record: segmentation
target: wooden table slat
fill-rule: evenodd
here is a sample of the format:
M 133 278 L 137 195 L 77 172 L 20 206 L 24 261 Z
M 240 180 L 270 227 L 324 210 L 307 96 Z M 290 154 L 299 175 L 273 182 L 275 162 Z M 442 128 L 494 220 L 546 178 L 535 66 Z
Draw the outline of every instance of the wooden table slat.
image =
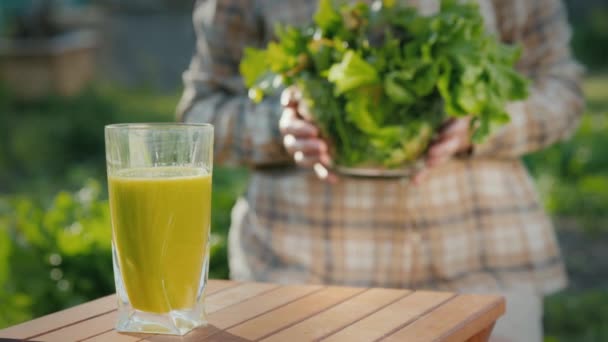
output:
M 475 295 L 459 295 L 454 299 L 439 307 L 427 315 L 389 336 L 385 341 L 410 341 L 414 342 L 418 341 L 422 342 L 439 340 L 447 342 L 465 341 L 482 331 L 489 326 L 501 315 L 505 312 L 505 304 L 504 299 L 495 297 Z M 463 321 L 463 317 L 469 318 Z
M 272 335 L 264 340 L 269 342 L 273 341 L 280 342 L 289 340 L 291 337 L 296 336 L 302 340 L 310 341 L 322 338 L 331 334 L 371 314 L 400 299 L 411 292 L 407 291 L 390 289 L 370 289 L 352 298 L 348 301 L 339 304 L 321 313 L 299 323 L 291 327 Z
M 306 297 L 248 321 L 233 328 L 227 330 L 228 333 L 250 340 L 255 340 L 262 339 L 290 326 L 295 324 L 344 301 L 364 291 L 366 289 L 356 288 L 327 287 Z
M 226 307 L 236 304 L 240 302 L 280 287 L 278 285 L 265 283 L 244 283 L 237 286 L 229 288 L 215 295 L 213 301 L 206 301 L 206 307 L 207 313 L 212 313 Z
M 235 282 L 224 280 L 210 280 L 212 281 L 208 281 L 206 291 L 206 296 L 209 296 L 216 293 L 232 287 L 239 286 L 240 284 Z
M 324 341 L 339 342 L 362 341 L 372 341 L 383 338 L 392 332 L 406 325 L 438 306 L 454 297 L 454 293 L 436 292 L 417 291 L 361 320 L 339 331 L 323 340 Z
M 0 336 L 4 338 L 22 339 L 26 339 L 38 336 L 52 330 L 71 324 L 87 320 L 87 319 L 101 315 L 116 309 L 116 295 L 110 295 L 87 303 L 70 308 L 45 316 L 33 320 L 5 329 L 0 332 Z
M 99 342 L 109 341 L 116 342 L 135 342 L 141 340 L 146 337 L 142 334 L 128 333 L 129 334 L 124 333 L 120 333 L 115 330 L 111 329 L 99 334 L 90 336 L 83 341 L 90 342 L 94 342 L 92 341 Z M 112 328 L 115 326 L 112 324 Z
M 0 331 L 0 338 L 29 339 L 39 341 L 101 341 L 124 342 L 151 341 L 161 342 L 220 341 L 237 342 L 262 340 L 266 342 L 281 341 L 375 341 L 379 340 L 398 341 L 487 342 L 495 322 L 505 311 L 504 297 L 488 295 L 459 295 L 452 293 L 387 289 L 372 289 L 309 285 L 282 286 L 277 284 L 241 283 L 226 281 L 209 281 L 206 301 L 209 325 L 197 329 L 182 337 L 178 336 L 118 333 L 113 329 L 117 319 L 116 296 L 112 295 L 12 327 Z
M 36 341 L 51 342 L 79 341 L 87 338 L 93 335 L 103 332 L 109 328 L 107 327 L 113 327 L 116 321 L 118 315 L 116 310 L 111 312 L 85 321 L 79 324 L 68 326 L 40 336 L 35 338 Z
M 292 286 L 288 287 L 283 287 L 248 300 L 237 306 L 228 307 L 209 316 L 209 324 L 221 329 L 226 329 L 237 325 L 251 319 L 266 313 L 279 307 L 304 297 L 322 289 L 322 286 Z

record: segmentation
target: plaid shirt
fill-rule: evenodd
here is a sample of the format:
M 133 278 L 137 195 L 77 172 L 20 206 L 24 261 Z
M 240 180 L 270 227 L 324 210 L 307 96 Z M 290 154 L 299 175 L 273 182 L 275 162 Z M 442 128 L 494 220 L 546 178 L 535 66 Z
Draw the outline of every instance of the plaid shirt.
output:
M 188 70 L 184 73 L 185 89 L 178 111 L 180 119 L 189 122 L 212 122 L 216 129 L 216 163 L 248 165 L 253 171 L 248 190 L 234 208 L 230 236 L 230 262 L 232 277 L 239 280 L 348 284 L 358 286 L 404 287 L 428 287 L 442 289 L 504 289 L 522 285 L 532 286 L 540 293 L 548 293 L 564 287 L 566 278 L 553 228 L 540 203 L 532 181 L 520 159 L 523 154 L 543 148 L 571 134 L 584 107 L 579 83 L 580 69 L 573 59 L 569 47 L 570 33 L 562 3 L 558 0 L 478 0 L 487 28 L 506 42 L 523 44 L 524 52 L 518 68 L 535 82 L 529 100 L 508 105 L 512 122 L 476 149 L 471 156 L 454 160 L 434 170 L 424 184 L 412 187 L 406 180 L 345 178 L 335 185 L 320 182 L 310 171 L 294 168 L 282 145 L 278 125 L 280 107 L 275 97 L 256 105 L 248 101 L 238 70 L 238 64 L 245 46 L 263 46 L 272 36 L 274 22 L 301 24 L 308 22 L 317 6 L 317 0 L 207 0 L 198 2 L 194 15 L 194 23 L 197 35 L 197 51 Z M 438 0 L 409 1 L 425 14 L 438 9 Z

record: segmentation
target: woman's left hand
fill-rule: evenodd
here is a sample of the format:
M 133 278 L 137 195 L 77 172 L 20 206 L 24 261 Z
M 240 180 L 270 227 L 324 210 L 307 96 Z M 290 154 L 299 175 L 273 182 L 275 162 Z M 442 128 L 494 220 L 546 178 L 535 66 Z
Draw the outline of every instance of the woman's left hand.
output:
M 426 167 L 414 176 L 412 180 L 415 184 L 419 184 L 423 182 L 431 169 L 438 167 L 444 164 L 454 157 L 455 155 L 469 151 L 472 146 L 470 129 L 471 121 L 470 117 L 449 119 L 440 129 L 438 136 L 431 144 L 428 150 L 426 160 Z

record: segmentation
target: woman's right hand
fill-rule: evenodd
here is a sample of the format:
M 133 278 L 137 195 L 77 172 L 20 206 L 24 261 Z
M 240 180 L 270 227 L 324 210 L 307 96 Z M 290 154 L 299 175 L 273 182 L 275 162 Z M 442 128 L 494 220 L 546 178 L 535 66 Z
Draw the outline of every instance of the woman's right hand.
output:
M 328 167 L 332 162 L 329 153 L 328 145 L 320 136 L 319 130 L 312 122 L 312 117 L 304 101 L 301 101 L 301 92 L 295 87 L 289 87 L 282 92 L 281 97 L 282 114 L 279 123 L 280 131 L 283 137 L 283 144 L 288 153 L 292 156 L 297 165 L 303 167 L 312 167 L 317 175 L 320 179 L 332 182 L 336 181 L 337 177 L 328 171 Z

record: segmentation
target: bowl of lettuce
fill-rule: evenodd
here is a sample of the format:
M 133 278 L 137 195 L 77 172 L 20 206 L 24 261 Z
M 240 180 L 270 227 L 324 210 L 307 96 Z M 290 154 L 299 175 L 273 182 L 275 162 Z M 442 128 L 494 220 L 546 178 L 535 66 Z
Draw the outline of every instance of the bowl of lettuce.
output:
M 473 143 L 482 143 L 493 130 L 510 121 L 505 109 L 506 102 L 525 99 L 528 93 L 528 81 L 514 69 L 521 49 L 504 44 L 486 30 L 477 4 L 450 0 L 441 1 L 439 11 L 431 15 L 423 15 L 413 8 L 399 5 L 393 0 L 375 1 L 371 6 L 361 2 L 339 6 L 331 0 L 321 0 L 310 25 L 305 27 L 277 26 L 275 30 L 277 40 L 269 42 L 265 49 L 246 48 L 239 68 L 250 97 L 255 103 L 287 86 L 297 85 L 313 115 L 314 121 L 329 144 L 333 160 L 339 170 L 354 174 L 359 169 L 364 176 L 370 170 L 384 170 L 390 173 L 419 167 L 426 151 L 440 125 L 450 118 L 470 116 Z

